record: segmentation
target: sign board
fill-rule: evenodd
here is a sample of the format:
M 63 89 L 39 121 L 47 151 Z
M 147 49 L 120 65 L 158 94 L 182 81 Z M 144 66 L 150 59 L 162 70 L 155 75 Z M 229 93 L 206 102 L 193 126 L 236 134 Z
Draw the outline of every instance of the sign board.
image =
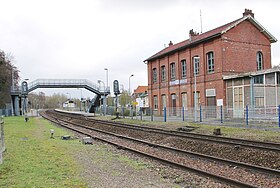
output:
M 137 104 L 138 106 L 138 102 L 132 102 L 132 104 L 136 106 Z
M 217 106 L 223 106 L 223 99 L 217 99 Z

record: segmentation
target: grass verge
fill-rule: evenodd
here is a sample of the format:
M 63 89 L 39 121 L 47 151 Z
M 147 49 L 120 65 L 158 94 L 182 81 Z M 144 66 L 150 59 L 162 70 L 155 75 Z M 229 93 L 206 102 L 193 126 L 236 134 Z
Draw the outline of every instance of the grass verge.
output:
M 36 118 L 30 118 L 29 122 L 25 123 L 23 117 L 8 117 L 4 119 L 5 123 L 5 143 L 7 151 L 4 154 L 4 160 L 2 165 L 0 165 L 0 187 L 86 187 L 85 183 L 80 179 L 78 178 L 79 168 L 70 152 L 80 144 L 78 140 L 63 141 L 56 136 L 54 140 L 50 138 L 50 129 L 55 129 L 55 135 L 69 135 L 68 131 L 61 129 L 59 129 L 48 122 L 44 120 L 40 120 Z

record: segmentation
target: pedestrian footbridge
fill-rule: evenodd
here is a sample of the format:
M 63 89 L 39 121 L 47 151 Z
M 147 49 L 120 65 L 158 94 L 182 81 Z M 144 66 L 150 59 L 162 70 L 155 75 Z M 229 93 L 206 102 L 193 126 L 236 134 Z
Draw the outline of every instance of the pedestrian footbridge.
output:
M 100 85 L 95 84 L 92 82 L 86 79 L 38 79 L 28 83 L 28 92 L 30 92 L 38 88 L 84 88 L 98 95 L 106 95 L 110 94 L 110 88 L 105 88 L 105 86 L 101 87 Z
M 26 98 L 28 94 L 29 93 L 39 88 L 84 88 L 95 94 L 93 98 L 89 107 L 89 112 L 94 112 L 95 106 L 96 108 L 99 104 L 99 99 L 103 96 L 110 94 L 110 87 L 106 88 L 104 83 L 103 87 L 98 84 L 94 84 L 94 83 L 86 79 L 38 79 L 33 81 L 28 83 L 29 84 L 23 82 L 22 87 L 17 90 L 13 89 L 11 93 L 12 97 L 12 104 L 14 112 L 15 115 L 22 114 L 24 113 L 20 113 L 20 109 L 26 109 Z

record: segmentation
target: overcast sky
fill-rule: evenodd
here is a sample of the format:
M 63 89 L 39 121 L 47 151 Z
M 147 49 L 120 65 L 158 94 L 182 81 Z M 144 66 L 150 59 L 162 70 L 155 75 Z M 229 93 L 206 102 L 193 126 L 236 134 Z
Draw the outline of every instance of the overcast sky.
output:
M 202 13 L 202 24 L 203 32 L 207 31 L 242 17 L 245 8 L 252 9 L 258 22 L 280 41 L 280 27 L 278 21 L 280 17 L 280 1 L 274 0 L 217 0 L 213 1 L 199 0 L 93 0 L 0 0 L 1 5 L 0 18 L 0 49 L 13 55 L 15 59 L 14 64 L 18 67 L 22 79 L 27 78 L 31 81 L 41 78 L 87 79 L 97 83 L 98 78 L 106 82 L 106 73 L 104 68 L 108 68 L 110 86 L 116 78 L 124 89 L 128 90 L 129 75 L 134 74 L 131 80 L 131 88 L 135 89 L 138 85 L 147 85 L 147 67 L 142 61 L 161 50 L 172 40 L 174 44 L 188 39 L 190 28 L 200 33 L 200 9 Z M 272 43 L 272 65 L 280 64 L 280 43 Z

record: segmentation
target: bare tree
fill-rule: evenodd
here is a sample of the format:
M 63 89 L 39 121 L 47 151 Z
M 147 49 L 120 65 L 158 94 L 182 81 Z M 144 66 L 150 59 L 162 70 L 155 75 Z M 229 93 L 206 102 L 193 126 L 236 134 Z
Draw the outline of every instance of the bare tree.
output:
M 6 103 L 8 103 L 11 101 L 11 97 L 10 93 L 13 85 L 15 89 L 18 85 L 19 77 L 19 72 L 17 68 L 13 65 L 14 57 L 10 54 L 5 54 L 5 52 L 0 50 L 0 108 L 4 108 Z

